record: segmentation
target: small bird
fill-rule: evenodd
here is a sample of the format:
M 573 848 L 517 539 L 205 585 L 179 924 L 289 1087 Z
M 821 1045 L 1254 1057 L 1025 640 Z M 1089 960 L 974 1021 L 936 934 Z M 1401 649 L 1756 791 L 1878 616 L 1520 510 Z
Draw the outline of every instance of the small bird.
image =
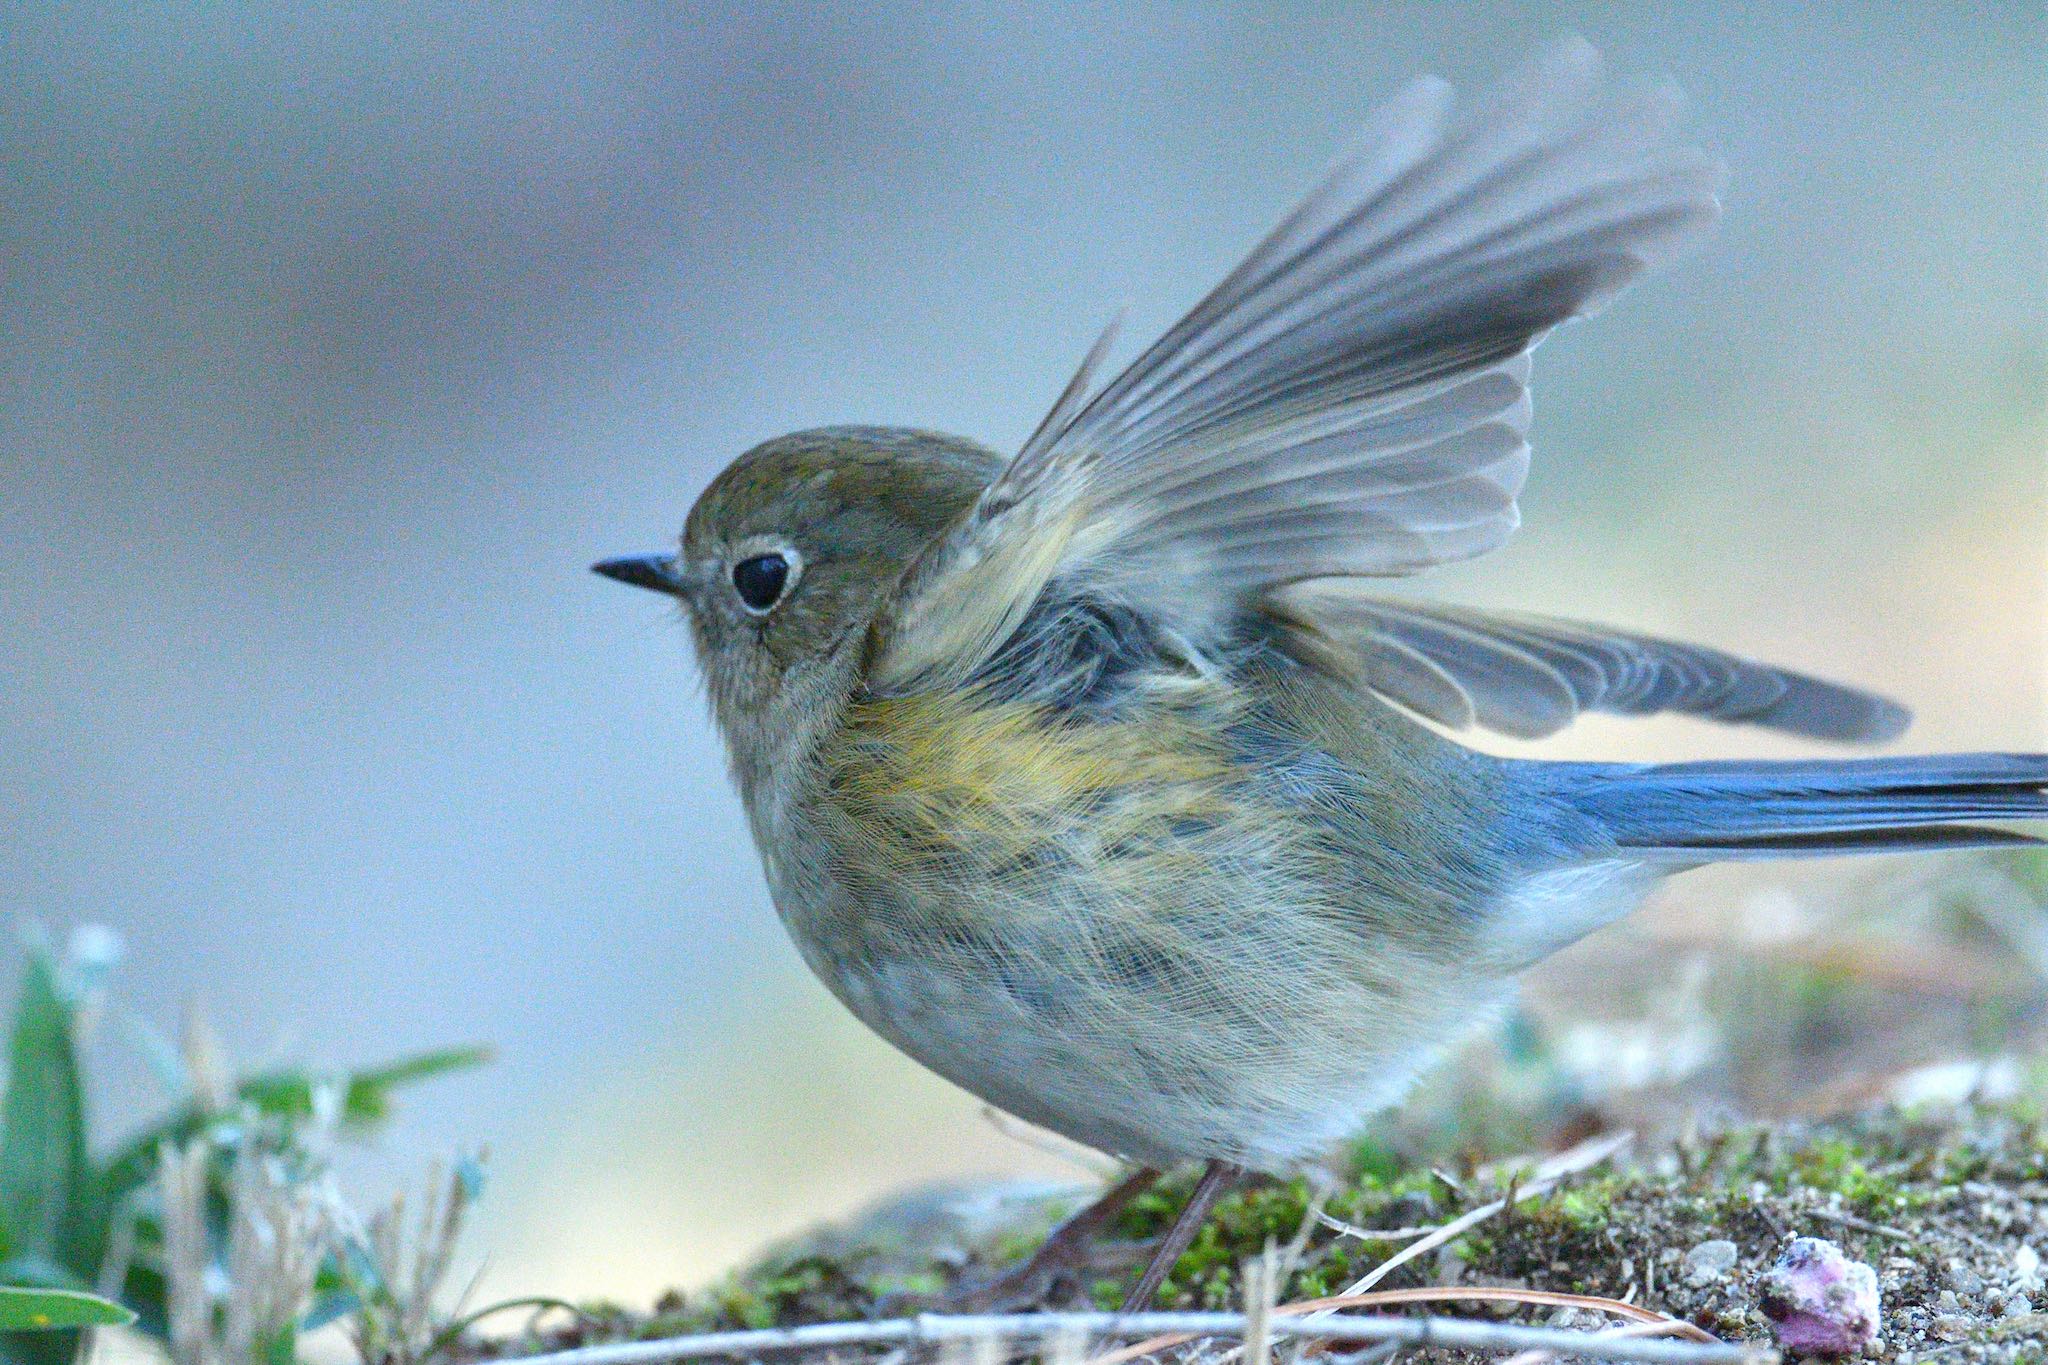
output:
M 1499 1009 L 1522 970 L 1630 911 L 1667 875 L 1719 860 L 2040 843 L 1981 822 L 2048 819 L 2048 756 L 2017 753 L 1640 765 L 1490 757 L 1446 735 L 1471 726 L 1523 738 L 1553 734 L 1582 713 L 1680 713 L 1831 741 L 1887 741 L 1907 725 L 1906 710 L 1875 695 L 1710 649 L 1602 627 L 1384 595 L 1372 583 L 1493 550 L 1513 532 L 1528 461 L 1530 351 L 1552 327 L 1587 314 L 1707 229 L 1717 215 L 1718 163 L 1667 140 L 1676 102 L 1667 92 L 1609 86 L 1590 47 L 1570 41 L 1547 49 L 1485 100 L 1458 102 L 1440 81 L 1416 82 L 1375 114 L 1363 141 L 1220 285 L 1113 379 L 1097 382 L 1105 337 L 1014 457 L 927 430 L 850 426 L 797 432 L 745 452 L 701 494 L 673 552 L 598 563 L 600 574 L 679 597 L 777 911 L 811 968 L 860 1020 L 927 1067 L 1013 1115 L 1135 1163 L 1136 1173 L 1060 1229 L 1019 1276 L 1054 1271 L 1164 1165 L 1206 1162 L 1197 1190 L 1129 1295 L 1148 1303 L 1220 1191 L 1240 1173 L 1300 1171 L 1401 1096 L 1419 1070 Z

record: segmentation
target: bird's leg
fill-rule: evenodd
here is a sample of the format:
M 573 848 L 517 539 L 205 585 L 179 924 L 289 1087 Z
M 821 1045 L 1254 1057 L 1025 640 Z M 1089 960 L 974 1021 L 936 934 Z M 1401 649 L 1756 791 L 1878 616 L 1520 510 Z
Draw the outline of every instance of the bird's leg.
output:
M 1193 1240 L 1219 1196 L 1242 1175 L 1241 1169 L 1227 1162 L 1212 1160 L 1207 1164 L 1186 1205 L 1167 1232 L 1135 1287 L 1131 1290 L 1122 1307 L 1124 1313 L 1140 1312 L 1148 1308 L 1161 1285 Z
M 1055 1273 L 1083 1266 L 1088 1245 L 1129 1202 L 1158 1179 L 1159 1171 L 1142 1166 L 1089 1204 L 1057 1225 L 1027 1262 L 992 1279 L 950 1297 L 946 1306 L 954 1311 L 984 1309 L 1025 1301 L 1037 1296 Z

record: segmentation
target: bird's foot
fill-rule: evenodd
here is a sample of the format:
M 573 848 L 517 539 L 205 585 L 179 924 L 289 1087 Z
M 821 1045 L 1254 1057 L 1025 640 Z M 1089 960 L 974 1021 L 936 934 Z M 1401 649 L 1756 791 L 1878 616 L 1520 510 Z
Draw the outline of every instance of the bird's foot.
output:
M 1102 1196 L 1058 1225 L 1030 1258 L 1016 1266 L 988 1278 L 957 1286 L 938 1298 L 921 1300 L 922 1310 L 945 1313 L 981 1313 L 1000 1309 L 1021 1310 L 1036 1307 L 1047 1301 L 1063 1277 L 1077 1277 L 1087 1270 L 1098 1235 L 1132 1199 L 1158 1179 L 1159 1171 L 1143 1167 L 1106 1191 Z

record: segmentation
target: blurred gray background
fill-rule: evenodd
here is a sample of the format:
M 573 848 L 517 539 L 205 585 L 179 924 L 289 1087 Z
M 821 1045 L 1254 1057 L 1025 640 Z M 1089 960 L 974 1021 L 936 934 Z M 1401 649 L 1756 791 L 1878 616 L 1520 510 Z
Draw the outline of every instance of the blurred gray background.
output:
M 1314 178 L 1374 102 L 1426 71 L 1476 85 L 1562 31 L 1589 36 L 1619 72 L 1674 80 L 1690 94 L 1689 130 L 1731 164 L 1725 227 L 1709 247 L 1543 347 L 1526 531 L 1494 559 L 1438 576 L 1444 593 L 1686 634 L 1887 688 L 1923 717 L 1905 747 L 2041 745 L 2048 586 L 2043 400 L 2048 349 L 2048 21 L 2040 4 L 1649 4 L 1015 7 L 359 7 L 282 15 L 220 8 L 0 10 L 0 887 L 13 917 L 111 924 L 128 943 L 118 1010 L 170 1031 L 197 1000 L 237 1058 L 366 1062 L 439 1042 L 496 1042 L 497 1066 L 420 1092 L 359 1179 L 374 1187 L 428 1153 L 488 1140 L 499 1177 L 473 1245 L 490 1256 L 490 1288 L 636 1297 L 706 1276 L 763 1239 L 921 1178 L 1064 1166 L 864 1035 L 809 981 L 773 919 L 672 612 L 585 572 L 595 557 L 661 547 L 706 479 L 754 441 L 822 421 L 916 422 L 1014 446 L 1119 305 L 1143 339 L 1192 302 Z M 1775 751 L 1759 736 L 1676 724 L 1584 726 L 1552 753 L 1647 755 Z M 137 1115 L 157 1098 L 117 1018 L 99 1039 L 105 1116 Z

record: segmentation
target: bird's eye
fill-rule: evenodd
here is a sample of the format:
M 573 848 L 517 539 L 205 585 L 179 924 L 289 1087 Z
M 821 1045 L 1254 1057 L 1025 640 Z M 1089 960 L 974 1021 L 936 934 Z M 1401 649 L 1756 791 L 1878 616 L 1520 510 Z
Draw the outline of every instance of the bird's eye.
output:
M 789 560 L 782 554 L 772 552 L 749 557 L 733 565 L 731 575 L 735 589 L 744 605 L 753 612 L 767 612 L 781 598 L 788 583 L 790 571 Z

